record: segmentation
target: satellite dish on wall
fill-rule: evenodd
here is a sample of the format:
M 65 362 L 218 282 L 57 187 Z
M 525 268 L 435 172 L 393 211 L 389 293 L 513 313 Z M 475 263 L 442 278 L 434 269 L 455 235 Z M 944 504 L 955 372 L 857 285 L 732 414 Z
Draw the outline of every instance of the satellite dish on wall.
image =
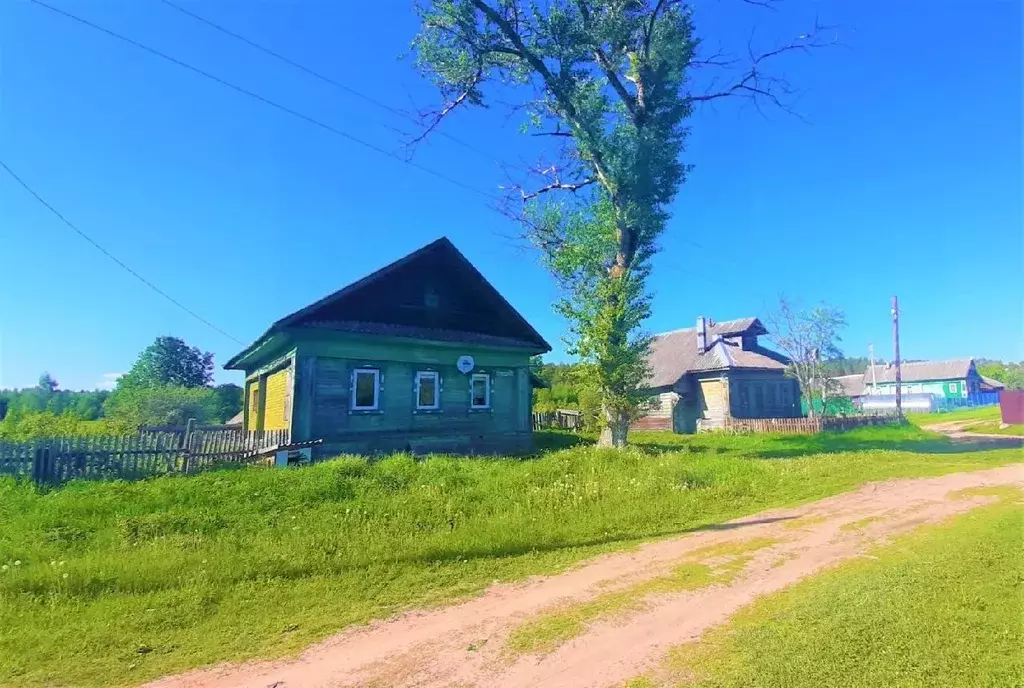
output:
M 456 366 L 459 371 L 465 374 L 471 372 L 475 366 L 475 362 L 473 357 L 469 355 L 462 355 L 457 360 Z

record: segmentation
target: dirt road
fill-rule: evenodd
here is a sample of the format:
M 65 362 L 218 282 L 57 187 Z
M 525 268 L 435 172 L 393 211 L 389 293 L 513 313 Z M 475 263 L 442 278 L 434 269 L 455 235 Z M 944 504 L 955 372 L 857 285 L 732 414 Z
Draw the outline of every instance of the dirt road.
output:
M 538 686 L 611 687 L 657 666 L 671 647 L 693 640 L 759 596 L 769 594 L 852 557 L 862 556 L 868 547 L 925 523 L 940 521 L 996 499 L 982 494 L 951 494 L 969 488 L 999 485 L 1024 486 L 1024 465 L 1015 465 L 977 472 L 871 484 L 860 489 L 797 508 L 769 511 L 692 534 L 646 544 L 635 551 L 603 556 L 562 574 L 513 585 L 495 585 L 477 598 L 452 607 L 413 613 L 344 632 L 311 648 L 295 659 L 224 666 L 163 679 L 148 685 L 154 688 L 217 687 L 302 688 L 335 686 L 500 687 Z M 511 632 L 533 619 L 620 591 L 644 590 L 640 604 L 586 626 L 581 634 L 542 654 L 512 654 L 507 644 Z M 733 545 L 740 549 L 754 538 L 765 546 L 751 550 L 738 574 L 729 581 L 687 591 L 666 592 L 642 583 L 665 576 L 682 561 L 722 562 L 722 556 L 700 554 L 727 551 Z

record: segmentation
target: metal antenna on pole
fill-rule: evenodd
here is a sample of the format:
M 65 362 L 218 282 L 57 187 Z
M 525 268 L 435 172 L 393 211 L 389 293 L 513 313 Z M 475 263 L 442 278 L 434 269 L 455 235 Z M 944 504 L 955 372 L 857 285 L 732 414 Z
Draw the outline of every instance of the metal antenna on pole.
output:
M 897 296 L 893 296 L 891 309 L 893 328 L 893 341 L 895 374 L 896 405 L 897 413 L 899 420 L 903 419 L 901 382 L 902 384 L 899 332 L 899 315 L 898 300 Z

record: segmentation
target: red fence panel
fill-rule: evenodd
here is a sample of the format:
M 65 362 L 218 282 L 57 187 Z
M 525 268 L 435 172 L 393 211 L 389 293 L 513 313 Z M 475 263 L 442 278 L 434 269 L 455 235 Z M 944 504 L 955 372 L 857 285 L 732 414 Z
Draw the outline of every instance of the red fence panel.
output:
M 1003 424 L 1017 425 L 1024 424 L 1024 390 L 1000 390 L 999 395 L 999 400 L 1001 411 L 1001 418 Z

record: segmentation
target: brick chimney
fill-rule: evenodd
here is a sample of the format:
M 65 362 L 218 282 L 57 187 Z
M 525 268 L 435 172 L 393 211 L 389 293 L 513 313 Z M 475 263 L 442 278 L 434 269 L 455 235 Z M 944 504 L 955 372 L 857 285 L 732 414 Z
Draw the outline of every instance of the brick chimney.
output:
M 698 316 L 696 324 L 698 353 L 703 354 L 707 349 L 707 319 L 703 316 Z

